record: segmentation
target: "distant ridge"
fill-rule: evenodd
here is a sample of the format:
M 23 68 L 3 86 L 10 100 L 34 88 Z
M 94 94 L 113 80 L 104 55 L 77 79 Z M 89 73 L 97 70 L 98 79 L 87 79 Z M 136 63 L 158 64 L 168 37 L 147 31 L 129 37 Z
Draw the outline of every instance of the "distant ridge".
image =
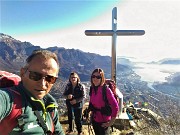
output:
M 159 63 L 162 64 L 167 64 L 180 65 L 180 58 L 173 58 L 175 59 L 170 58 L 172 59 L 168 58 L 166 59 L 160 60 Z
M 104 69 L 105 72 L 107 77 L 110 77 L 111 69 L 111 57 L 107 56 L 102 56 L 98 54 L 92 53 L 87 53 L 82 51 L 78 49 L 66 49 L 63 47 L 59 47 L 53 46 L 55 47 L 50 47 L 46 49 L 56 53 L 60 62 L 61 66 L 60 71 L 61 69 L 60 76 L 64 78 L 68 78 L 70 71 L 74 71 L 78 72 L 83 81 L 89 81 L 91 72 L 96 68 L 100 68 Z M 12 72 L 17 73 L 24 64 L 25 63 L 25 59 L 30 55 L 32 51 L 38 49 L 43 49 L 39 46 L 35 46 L 33 45 L 29 42 L 22 42 L 8 35 L 1 33 L 0 34 L 0 64 L 0 69 L 2 70 L 6 70 Z M 132 72 L 131 67 L 119 64 L 118 65 L 117 64 L 118 68 L 121 72 L 128 72 L 128 73 Z

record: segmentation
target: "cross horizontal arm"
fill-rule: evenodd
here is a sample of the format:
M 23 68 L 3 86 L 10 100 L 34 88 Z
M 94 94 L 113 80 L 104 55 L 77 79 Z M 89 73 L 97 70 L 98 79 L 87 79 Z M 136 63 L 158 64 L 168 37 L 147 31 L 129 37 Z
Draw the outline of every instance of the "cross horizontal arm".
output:
M 87 36 L 112 36 L 114 33 L 114 31 L 112 30 L 86 30 L 85 33 Z
M 140 36 L 145 34 L 145 31 L 143 30 L 117 30 L 116 33 L 117 35 L 124 36 Z
M 86 30 L 85 33 L 87 36 L 111 36 L 115 33 L 116 33 L 117 36 L 140 36 L 145 34 L 145 31 L 143 30 L 118 30 L 115 32 L 113 30 Z

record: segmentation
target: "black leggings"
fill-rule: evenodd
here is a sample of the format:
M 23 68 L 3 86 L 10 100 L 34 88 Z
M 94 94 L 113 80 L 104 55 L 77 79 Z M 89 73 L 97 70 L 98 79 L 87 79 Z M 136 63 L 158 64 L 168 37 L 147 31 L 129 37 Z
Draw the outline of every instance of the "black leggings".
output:
M 73 116 L 74 114 L 75 122 L 77 129 L 78 133 L 81 133 L 82 131 L 82 120 L 81 122 L 82 118 L 82 108 L 74 108 L 68 107 L 68 118 L 69 130 L 72 130 L 72 124 Z
M 110 135 L 110 127 L 106 128 L 104 128 L 100 125 L 103 123 L 99 123 L 92 120 L 93 130 L 94 128 L 95 135 Z

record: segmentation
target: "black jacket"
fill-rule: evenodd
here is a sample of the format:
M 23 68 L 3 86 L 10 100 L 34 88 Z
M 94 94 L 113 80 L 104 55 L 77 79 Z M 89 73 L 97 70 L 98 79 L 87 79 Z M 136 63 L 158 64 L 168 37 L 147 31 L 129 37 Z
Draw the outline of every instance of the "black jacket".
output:
M 74 89 L 73 91 L 73 88 L 72 83 L 68 83 L 63 94 L 66 98 L 70 93 L 71 94 L 73 95 L 73 99 L 75 99 L 77 103 L 73 105 L 72 106 L 70 102 L 72 99 L 71 100 L 67 99 L 66 99 L 66 103 L 67 107 L 82 108 L 83 106 L 83 99 L 85 96 L 85 94 L 84 89 L 85 89 L 81 83 L 78 83 Z

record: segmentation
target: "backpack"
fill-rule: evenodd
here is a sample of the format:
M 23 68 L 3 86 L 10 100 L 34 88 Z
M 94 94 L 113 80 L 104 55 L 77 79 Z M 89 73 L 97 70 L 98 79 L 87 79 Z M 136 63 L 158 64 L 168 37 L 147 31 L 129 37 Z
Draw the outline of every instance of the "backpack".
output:
M 0 88 L 11 87 L 15 85 L 19 85 L 18 84 L 21 80 L 21 79 L 18 75 L 5 71 L 1 71 L 0 69 Z
M 107 87 L 109 87 L 113 94 L 117 102 L 119 103 L 119 101 L 116 91 L 116 84 L 114 80 L 110 79 L 106 79 L 105 82 L 104 86 L 103 87 L 103 91 L 102 95 L 103 93 L 103 98 L 106 103 L 107 99 L 106 92 Z
M 105 102 L 105 106 L 102 111 L 103 112 L 109 116 L 110 114 L 111 116 L 112 111 L 109 105 L 108 100 L 106 95 L 106 91 L 107 87 L 109 87 L 113 94 L 118 104 L 119 104 L 119 99 L 116 92 L 116 84 L 114 80 L 110 79 L 106 79 L 105 82 L 104 87 L 103 85 L 103 90 L 102 95 L 103 93 L 103 99 Z M 113 133 L 113 129 L 114 125 L 112 125 L 111 128 L 111 129 Z
M 18 124 L 18 120 L 20 120 L 16 118 L 19 118 L 21 116 L 22 112 L 22 98 L 20 94 L 20 93 L 17 92 L 13 90 L 9 89 L 8 88 L 8 92 L 10 92 L 14 97 L 14 102 L 12 108 L 12 110 L 9 115 L 4 118 L 0 123 L 0 133 L 4 135 L 6 135 L 13 130 L 13 128 L 17 126 Z
M 20 117 L 22 113 L 22 99 L 20 93 L 9 88 L 9 89 L 6 90 L 13 95 L 14 99 L 13 106 L 12 105 L 12 110 L 9 115 L 0 122 L 0 133 L 4 135 L 8 134 L 13 128 L 17 126 L 18 122 L 16 118 Z M 6 71 L 0 71 L 0 88 L 11 87 L 16 85 L 20 82 L 21 78 L 17 75 L 10 73 Z

